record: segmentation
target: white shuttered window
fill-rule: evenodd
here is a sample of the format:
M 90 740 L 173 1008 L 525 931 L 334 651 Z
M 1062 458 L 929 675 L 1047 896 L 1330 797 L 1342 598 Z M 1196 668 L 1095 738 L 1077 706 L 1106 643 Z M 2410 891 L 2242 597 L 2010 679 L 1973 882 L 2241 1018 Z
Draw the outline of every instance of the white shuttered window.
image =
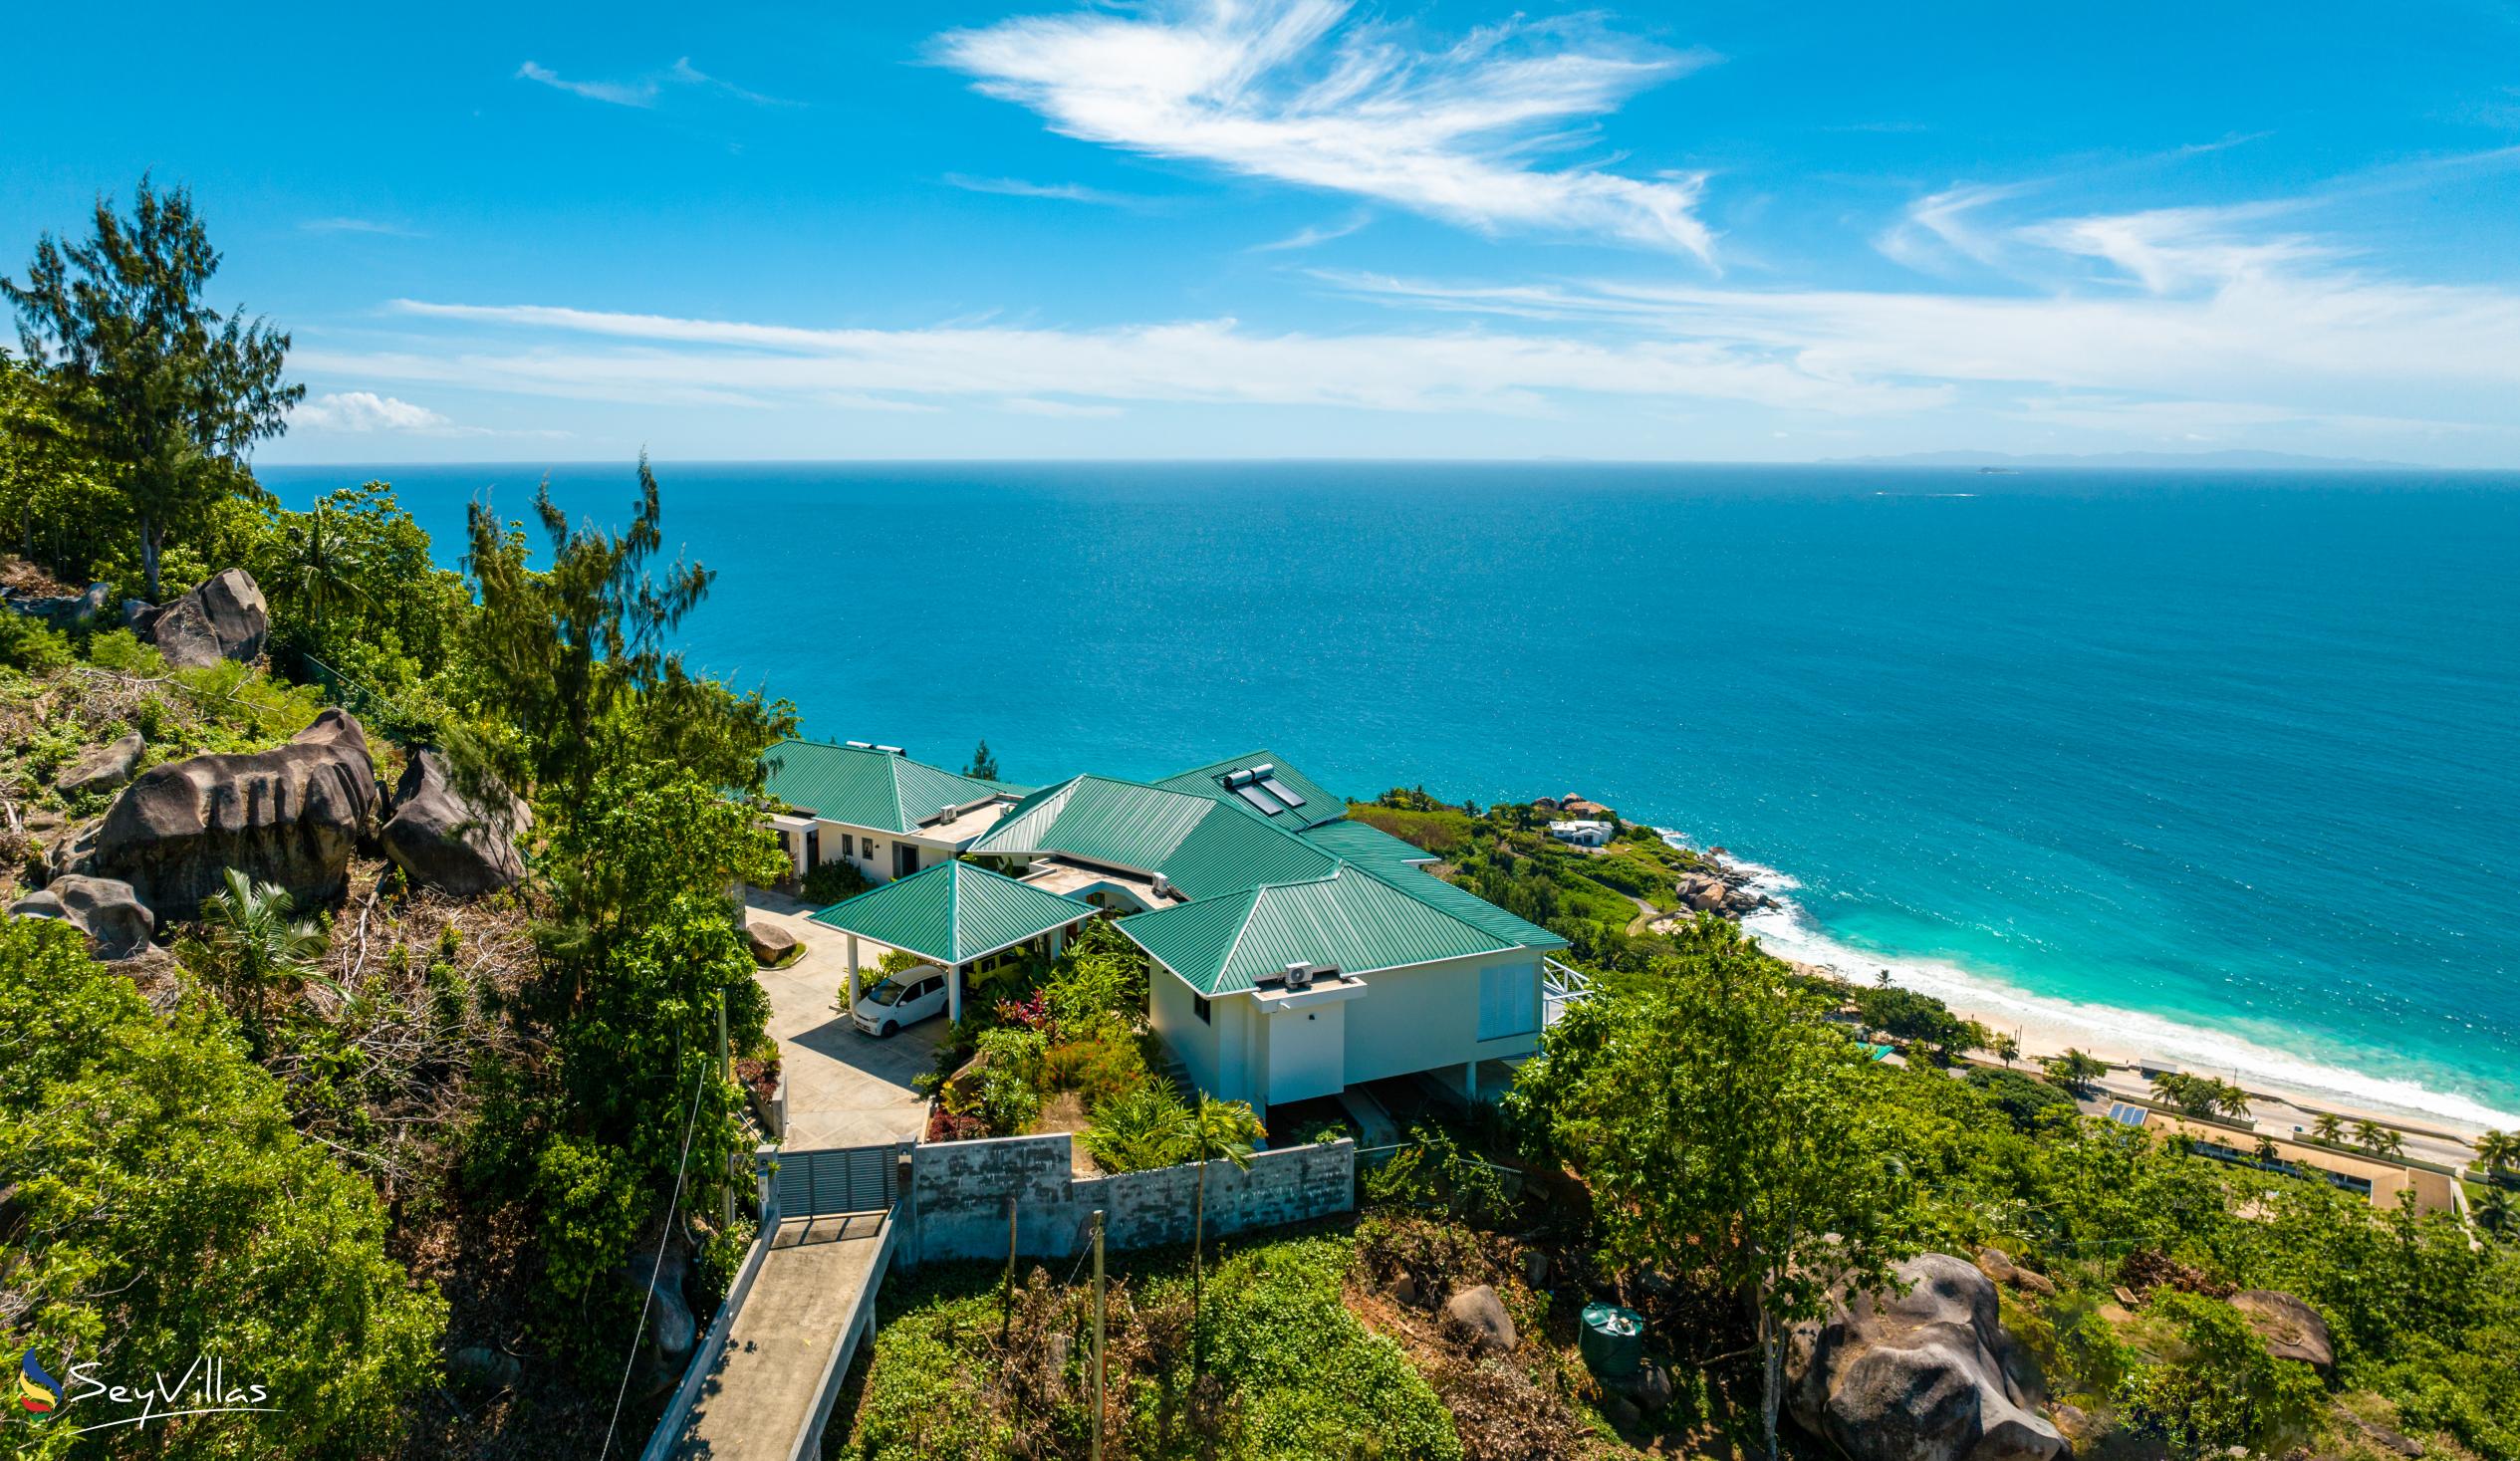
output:
M 1534 1033 L 1540 1028 L 1540 982 L 1536 966 L 1525 964 L 1489 966 L 1481 970 L 1477 1040 L 1484 1041 Z

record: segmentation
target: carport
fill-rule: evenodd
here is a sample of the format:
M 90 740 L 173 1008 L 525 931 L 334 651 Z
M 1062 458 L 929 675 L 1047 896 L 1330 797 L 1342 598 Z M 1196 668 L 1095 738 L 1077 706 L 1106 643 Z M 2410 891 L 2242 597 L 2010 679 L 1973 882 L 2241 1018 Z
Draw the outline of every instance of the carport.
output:
M 923 958 L 947 971 L 948 1019 L 959 1021 L 964 975 L 972 966 L 1046 936 L 1048 955 L 1057 957 L 1068 933 L 1101 911 L 1086 902 L 1041 889 L 968 862 L 953 859 L 891 881 L 813 914 L 810 921 L 847 934 L 848 1008 L 854 1018 L 861 987 L 860 940 L 865 938 Z

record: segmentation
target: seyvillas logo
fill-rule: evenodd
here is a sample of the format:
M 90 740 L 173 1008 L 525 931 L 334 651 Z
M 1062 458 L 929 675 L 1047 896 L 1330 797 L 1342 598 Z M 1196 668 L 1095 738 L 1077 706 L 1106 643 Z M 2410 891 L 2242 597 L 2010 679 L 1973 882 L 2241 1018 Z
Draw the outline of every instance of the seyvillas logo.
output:
M 35 1417 L 63 1417 L 75 1405 L 86 1423 L 73 1426 L 74 1434 L 149 1425 L 179 1417 L 273 1411 L 265 1385 L 231 1379 L 225 1361 L 215 1354 L 199 1355 L 178 1375 L 154 1371 L 145 1385 L 112 1384 L 98 1377 L 99 1363 L 69 1364 L 69 1387 L 48 1372 L 31 1348 L 21 1358 L 18 1401 L 22 1410 Z
M 64 1387 L 42 1365 L 31 1347 L 22 1355 L 19 1402 L 24 1411 L 40 1416 L 52 1413 L 64 1402 Z

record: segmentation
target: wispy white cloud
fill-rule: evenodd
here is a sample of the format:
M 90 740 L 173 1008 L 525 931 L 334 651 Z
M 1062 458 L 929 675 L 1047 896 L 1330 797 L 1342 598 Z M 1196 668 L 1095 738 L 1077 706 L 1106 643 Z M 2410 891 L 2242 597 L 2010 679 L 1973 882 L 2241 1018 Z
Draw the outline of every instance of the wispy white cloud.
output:
M 2095 215 L 1961 234 L 2022 278 L 2059 282 L 2007 292 L 1797 290 L 1757 291 L 1602 282 L 1487 287 L 1325 272 L 1321 277 L 1353 294 L 1401 306 L 1531 322 L 1609 322 L 1651 338 L 1710 341 L 1777 353 L 1824 378 L 2114 393 L 2125 402 L 2191 402 L 2223 414 L 2242 404 L 2266 420 L 2344 416 L 2508 426 L 2508 393 L 2520 383 L 2520 295 L 2501 287 L 2420 285 L 2350 266 L 2348 252 L 2309 235 L 2252 229 L 2280 216 L 2280 207 L 2258 206 Z M 2128 403 L 2081 402 L 2131 420 Z
M 1373 219 L 1369 213 L 1359 211 L 1342 222 L 1324 225 L 1307 225 L 1290 236 L 1252 246 L 1249 252 L 1293 251 L 1307 249 L 1354 234 L 1368 226 Z
M 522 64 L 514 76 L 599 103 L 646 110 L 655 106 L 666 85 L 707 90 L 758 106 L 793 107 L 802 104 L 755 92 L 700 71 L 685 56 L 663 72 L 630 81 L 572 80 L 556 74 L 553 70 L 529 59 Z
M 421 233 L 407 226 L 387 221 L 349 216 L 336 216 L 302 220 L 298 226 L 301 231 L 313 233 L 353 233 L 411 238 L 424 237 Z
M 653 107 L 659 88 L 654 80 L 646 80 L 630 83 L 570 80 L 529 59 L 514 73 L 517 79 L 530 81 L 586 99 L 612 105 L 643 109 Z
M 1224 317 L 1077 329 L 1005 325 L 985 316 L 925 328 L 867 330 L 509 305 L 395 301 L 388 310 L 410 324 L 406 346 L 371 354 L 299 353 L 304 367 L 341 380 L 435 384 L 607 401 L 757 407 L 961 408 L 1086 417 L 1160 402 L 1548 416 L 1769 410 L 1779 426 L 1826 436 L 1832 420 L 1912 434 L 1938 420 L 1967 433 L 2002 424 L 2088 433 L 2097 443 L 2368 444 L 2379 455 L 2457 436 L 2520 442 L 2507 405 L 2520 381 L 2520 292 L 2497 286 L 2416 284 L 2374 270 L 2280 204 L 2000 220 L 1992 210 L 2009 197 L 1957 195 L 1917 212 L 1921 240 L 1989 261 L 1987 281 L 1909 290 L 1758 289 L 1660 279 L 1479 283 L 1313 269 L 1311 278 L 1395 312 L 1392 328 L 1323 332 L 1266 330 Z
M 1911 202 L 1900 218 L 1876 238 L 1876 247 L 1889 258 L 1925 273 L 1942 273 L 1955 255 L 1982 265 L 1995 263 L 2001 243 L 1980 226 L 1975 215 L 1991 205 L 2023 193 L 2027 185 L 1982 185 L 1958 184 Z
M 1039 397 L 1020 396 L 1008 398 L 999 402 L 1000 409 L 1021 414 L 1058 418 L 1108 418 L 1123 415 L 1125 410 L 1118 405 L 1079 402 Z
M 1113 206 L 1129 206 L 1144 201 L 1138 198 L 1073 183 L 1047 184 L 1012 178 L 979 177 L 950 171 L 942 179 L 950 186 L 969 191 L 989 194 L 1090 203 Z
M 1352 20 L 1348 0 L 1181 0 L 1137 11 L 1020 18 L 940 36 L 937 54 L 986 93 L 1033 109 L 1064 134 L 1149 155 L 1209 162 L 1235 172 L 1354 194 L 1482 229 L 1519 228 L 1580 232 L 1712 257 L 1713 237 L 1696 212 L 1704 175 L 1674 171 L 1638 178 L 1580 163 L 1552 170 L 1535 164 L 1536 153 L 1566 144 L 1568 125 L 1613 112 L 1637 91 L 1711 61 L 1705 53 L 1678 54 L 1601 33 L 1587 23 L 1510 21 L 1481 29 L 1440 50 L 1411 50 L 1394 30 Z
M 319 395 L 304 401 L 291 412 L 291 424 L 295 429 L 355 433 L 389 432 L 447 434 L 460 430 L 453 421 L 433 410 L 398 398 L 363 390 Z
M 1252 332 L 1231 320 L 1203 320 L 1092 330 L 967 327 L 888 331 L 837 330 L 521 306 L 479 306 L 398 301 L 392 309 L 414 319 L 559 337 L 515 345 L 477 338 L 449 351 L 358 355 L 303 352 L 296 358 L 307 369 L 360 378 L 439 382 L 582 398 L 765 405 L 839 390 L 928 400 L 1034 398 L 1113 403 L 1150 401 L 1333 405 L 1407 411 L 1474 409 L 1535 413 L 1551 411 L 1553 396 L 1698 397 L 1836 414 L 1929 408 L 1946 398 L 1938 386 L 1842 378 L 1808 370 L 1774 352 L 1711 341 L 1595 341 L 1454 329 L 1330 335 Z M 612 349 L 571 348 L 569 339 L 618 342 Z
M 461 425 L 433 409 L 389 395 L 364 390 L 325 393 L 305 400 L 290 412 L 289 423 L 293 430 L 347 434 L 398 434 L 432 436 L 559 436 L 567 433 L 551 430 L 504 431 L 486 427 Z
M 678 58 L 667 75 L 669 79 L 678 84 L 704 87 L 757 106 L 778 107 L 802 107 L 804 103 L 772 96 L 748 89 L 700 71 L 691 64 L 689 57 Z

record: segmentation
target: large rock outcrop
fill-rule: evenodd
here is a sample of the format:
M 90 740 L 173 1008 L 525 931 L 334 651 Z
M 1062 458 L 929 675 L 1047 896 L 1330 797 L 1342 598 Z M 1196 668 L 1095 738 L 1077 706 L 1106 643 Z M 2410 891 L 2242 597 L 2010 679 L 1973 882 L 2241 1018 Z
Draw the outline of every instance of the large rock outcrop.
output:
M 142 905 L 129 884 L 114 879 L 72 874 L 53 879 L 45 888 L 19 899 L 9 910 L 17 916 L 55 917 L 67 921 L 84 933 L 97 956 L 109 960 L 131 959 L 147 949 L 155 926 L 151 910 Z
M 458 897 L 476 896 L 510 886 L 522 877 L 525 867 L 511 835 L 531 822 L 527 809 L 502 787 L 495 792 L 507 805 L 495 812 L 456 790 L 443 757 L 431 749 L 413 748 L 392 798 L 392 815 L 380 833 L 383 850 L 414 883 Z
M 2265 1342 L 2271 1356 L 2308 1363 L 2324 1374 L 2333 1373 L 2336 1360 L 2330 1328 L 2317 1310 L 2300 1298 L 2282 1291 L 2246 1290 L 2234 1294 L 2228 1301 Z
M 1509 1353 L 1519 1343 L 1516 1327 L 1493 1288 L 1483 1284 L 1455 1293 L 1443 1308 L 1447 1328 L 1460 1335 L 1478 1354 Z
M 1900 1265 L 1895 1273 L 1908 1292 L 1857 1297 L 1834 1308 L 1829 1318 L 1799 1326 L 1790 1339 L 1787 1406 L 1799 1425 L 1829 1440 L 1857 1461 L 2054 1461 L 2069 1449 L 2059 1430 L 2037 1412 L 2036 1374 L 2000 1325 L 1997 1291 L 1987 1277 L 1961 1258 L 1927 1253 Z
M 105 746 L 93 748 L 75 760 L 56 777 L 56 789 L 66 798 L 118 789 L 129 781 L 145 749 L 144 738 L 135 730 Z
M 262 655 L 268 633 L 268 604 L 254 579 L 242 569 L 229 569 L 164 606 L 138 614 L 133 625 L 138 636 L 154 644 L 170 666 L 195 668 L 213 665 L 224 659 L 250 661 Z
M 106 817 L 84 870 L 127 881 L 162 923 L 196 918 L 202 900 L 222 887 L 222 870 L 233 865 L 259 881 L 278 883 L 302 903 L 337 898 L 346 887 L 348 863 L 357 845 L 375 835 L 379 798 L 373 764 L 360 722 L 344 710 L 328 709 L 286 746 L 259 753 L 202 755 L 150 769 L 126 789 Z

